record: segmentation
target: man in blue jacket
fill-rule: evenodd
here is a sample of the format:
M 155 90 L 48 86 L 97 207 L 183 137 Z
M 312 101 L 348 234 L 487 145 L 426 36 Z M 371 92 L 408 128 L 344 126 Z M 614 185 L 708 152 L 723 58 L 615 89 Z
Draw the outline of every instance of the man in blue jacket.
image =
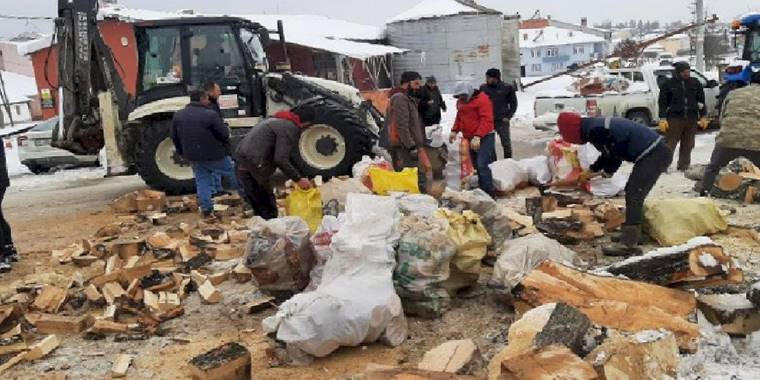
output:
M 197 193 L 201 211 L 206 218 L 213 214 L 213 205 L 212 196 L 215 189 L 215 176 L 228 178 L 229 183 L 237 184 L 234 172 L 234 166 L 230 157 L 230 134 L 221 117 L 210 106 L 208 94 L 202 90 L 195 90 L 190 93 L 191 102 L 182 110 L 175 113 L 171 130 L 171 137 L 178 153 L 191 164 L 195 178 Z
M 666 171 L 674 155 L 661 136 L 643 125 L 621 118 L 582 118 L 579 114 L 566 112 L 559 115 L 558 122 L 560 133 L 565 141 L 575 144 L 591 143 L 601 154 L 598 160 L 591 166 L 589 171 L 581 174 L 581 181 L 585 182 L 598 173 L 609 176 L 613 175 L 620 167 L 623 161 L 634 162 L 634 167 L 625 188 L 626 206 L 626 221 L 622 228 L 620 236 L 617 243 L 603 249 L 604 254 L 610 256 L 625 256 L 641 254 L 641 250 L 638 246 L 641 238 L 641 224 L 643 220 L 643 205 L 646 198 L 662 173 Z

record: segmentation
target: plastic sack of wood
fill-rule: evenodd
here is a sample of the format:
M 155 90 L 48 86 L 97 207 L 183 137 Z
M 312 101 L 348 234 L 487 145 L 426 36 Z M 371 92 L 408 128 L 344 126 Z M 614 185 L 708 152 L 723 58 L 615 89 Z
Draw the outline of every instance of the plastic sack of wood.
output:
M 728 226 L 727 221 L 713 200 L 706 198 L 675 198 L 673 199 L 659 199 L 646 202 L 644 209 L 645 222 L 644 226 L 649 235 L 664 246 L 669 246 L 682 244 L 695 237 L 714 234 L 726 230 Z
M 504 160 L 499 160 L 492 163 L 489 166 L 493 175 L 494 185 L 497 191 L 506 193 L 527 185 L 529 181 L 528 172 L 516 161 L 512 159 L 506 159 Z
M 382 195 L 387 195 L 393 192 L 401 192 L 413 194 L 420 194 L 418 168 L 404 168 L 401 172 L 389 171 L 375 167 L 369 167 L 369 177 L 372 183 L 372 190 L 375 194 Z
M 436 213 L 437 217 L 445 218 L 449 223 L 449 236 L 456 246 L 456 254 L 451 261 L 449 280 L 445 281 L 443 285 L 452 295 L 457 290 L 475 285 L 478 279 L 481 268 L 481 261 L 487 252 L 487 248 L 492 241 L 491 237 L 483 225 L 478 215 L 471 211 L 465 211 L 461 214 L 445 209 L 441 209 Z
M 246 266 L 251 269 L 255 282 L 260 290 L 278 295 L 288 295 L 302 290 L 309 284 L 309 273 L 313 265 L 314 258 L 309 238 L 309 228 L 305 221 L 298 217 L 283 217 L 266 221 L 257 216 L 250 223 L 250 233 L 246 249 Z
M 400 299 L 394 289 L 392 275 L 396 264 L 394 248 L 399 239 L 398 228 L 399 213 L 397 200 L 391 197 L 379 197 L 370 195 L 350 194 L 347 199 L 346 220 L 339 232 L 333 236 L 331 247 L 334 253 L 325 266 L 321 283 L 315 291 L 296 295 L 281 305 L 277 313 L 262 322 L 263 330 L 267 333 L 276 333 L 276 338 L 286 343 L 290 352 L 299 352 L 318 357 L 327 356 L 341 346 L 355 346 L 381 340 L 395 347 L 403 342 L 407 335 L 407 325 Z
M 553 182 L 559 186 L 574 186 L 578 181 L 579 176 L 583 170 L 579 158 L 577 146 L 560 139 L 549 142 L 548 148 L 550 168 L 553 176 Z
M 549 165 L 549 160 L 547 156 L 538 156 L 530 158 L 524 159 L 517 161 L 517 164 L 527 173 L 528 181 L 533 185 L 544 185 L 550 183 L 552 179 L 552 174 Z
M 345 211 L 346 198 L 349 193 L 372 194 L 371 190 L 364 185 L 359 178 L 347 178 L 343 179 L 339 178 L 333 178 L 319 187 L 323 204 L 326 205 L 336 201 L 338 213 Z
M 285 201 L 287 215 L 300 217 L 304 219 L 307 223 L 311 232 L 316 231 L 322 221 L 323 213 L 323 207 L 320 190 L 315 188 L 304 190 L 297 186 L 287 197 Z
M 323 218 L 322 222 L 314 234 L 310 239 L 313 247 L 315 263 L 310 273 L 310 283 L 303 291 L 312 291 L 316 289 L 321 282 L 322 276 L 326 262 L 332 257 L 332 250 L 331 245 L 333 236 L 338 232 L 344 220 L 344 215 L 337 217 L 328 215 Z
M 352 172 L 353 177 L 359 179 L 367 188 L 371 190 L 373 189 L 373 185 L 369 175 L 369 169 L 373 167 L 389 171 L 393 171 L 393 167 L 391 163 L 380 157 L 373 159 L 368 156 L 364 156 L 361 161 L 360 161 L 353 165 Z
M 498 249 L 504 241 L 512 237 L 511 220 L 507 214 L 503 212 L 503 208 L 498 206 L 495 200 L 486 193 L 480 189 L 478 189 L 460 192 L 447 190 L 441 197 L 441 206 L 460 213 L 466 210 L 471 210 L 478 214 L 481 218 L 482 223 L 485 227 L 492 240 L 489 249 Z
M 401 298 L 406 314 L 427 318 L 438 318 L 449 308 L 450 296 L 441 283 L 449 279 L 451 258 L 456 254 L 456 247 L 449 236 L 449 225 L 446 219 L 436 217 L 406 216 L 401 219 L 399 230 L 401 235 L 397 251 L 397 257 L 398 263 L 394 272 L 394 281 L 397 291 Z
M 474 172 L 474 168 L 471 158 L 468 140 L 462 138 L 459 135 L 453 143 L 445 142 L 448 152 L 448 159 L 445 166 L 444 172 L 446 180 L 446 188 L 456 191 L 462 190 L 468 178 L 472 176 Z
M 558 242 L 541 234 L 533 234 L 505 242 L 501 248 L 490 283 L 493 286 L 504 288 L 510 290 L 520 283 L 524 277 L 539 265 L 546 260 L 550 260 L 570 266 L 583 264 L 575 252 L 567 248 Z
M 434 197 L 424 194 L 404 194 L 402 195 L 398 195 L 399 199 L 399 207 L 403 215 L 412 215 L 432 217 L 439 207 L 438 202 Z

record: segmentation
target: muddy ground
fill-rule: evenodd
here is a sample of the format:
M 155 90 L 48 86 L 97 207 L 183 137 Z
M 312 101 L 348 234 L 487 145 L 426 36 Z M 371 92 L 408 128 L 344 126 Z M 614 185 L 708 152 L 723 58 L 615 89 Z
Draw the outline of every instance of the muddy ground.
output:
M 114 342 L 112 337 L 96 341 L 83 340 L 79 335 L 65 336 L 62 345 L 47 357 L 36 362 L 19 364 L 4 375 L 3 379 L 38 379 L 64 372 L 71 379 L 107 379 L 113 361 L 118 354 L 126 353 L 136 356 L 127 379 L 184 379 L 190 376 L 186 363 L 195 356 L 209 349 L 231 341 L 243 342 L 253 353 L 253 379 L 320 379 L 345 378 L 363 371 L 369 363 L 389 365 L 415 365 L 427 350 L 450 339 L 474 339 L 484 360 L 472 367 L 471 374 L 483 376 L 488 360 L 506 344 L 506 331 L 514 317 L 503 296 L 484 285 L 491 271 L 485 267 L 479 288 L 456 299 L 451 310 L 440 320 L 409 319 L 409 339 L 399 347 L 391 348 L 378 343 L 352 348 L 344 348 L 328 357 L 301 367 L 273 366 L 265 352 L 270 343 L 261 331 L 261 320 L 274 313 L 272 309 L 249 316 L 240 310 L 241 305 L 256 296 L 255 286 L 227 281 L 219 287 L 225 299 L 217 305 L 201 305 L 196 294 L 183 301 L 185 315 L 160 325 L 166 330 L 164 336 L 129 342 Z M 63 266 L 51 260 L 50 250 L 61 248 L 91 235 L 100 227 L 115 220 L 107 205 L 114 198 L 124 193 L 145 187 L 137 177 L 102 178 L 99 169 L 81 169 L 71 173 L 54 175 L 43 178 L 31 176 L 14 179 L 4 205 L 4 211 L 11 224 L 22 259 L 12 273 L 0 277 L 0 296 L 7 294 L 20 281 L 32 280 L 64 286 L 77 270 L 85 277 L 103 268 L 82 269 L 71 265 Z M 729 218 L 733 229 L 715 237 L 746 271 L 748 281 L 757 279 L 760 272 L 760 242 L 755 229 L 760 221 L 760 206 L 743 206 L 736 203 L 720 201 L 721 207 L 732 212 Z M 693 183 L 677 172 L 670 172 L 663 177 L 654 192 L 654 197 L 693 196 L 689 191 Z M 593 267 L 611 262 L 600 254 L 601 247 L 610 241 L 604 239 L 573 247 Z M 700 143 L 695 154 L 695 164 L 705 163 L 712 146 L 712 136 L 700 136 Z M 517 149 L 522 155 L 535 154 L 535 140 L 518 133 L 518 138 L 525 138 Z M 180 221 L 195 222 L 198 216 L 191 214 L 171 216 L 171 223 Z

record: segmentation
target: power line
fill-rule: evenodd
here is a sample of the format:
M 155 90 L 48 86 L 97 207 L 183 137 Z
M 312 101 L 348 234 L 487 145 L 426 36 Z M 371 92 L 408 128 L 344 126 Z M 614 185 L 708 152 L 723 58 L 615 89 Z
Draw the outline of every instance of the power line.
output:
M 16 16 L 12 15 L 0 14 L 0 19 L 13 20 L 29 21 L 40 20 L 55 20 L 56 18 L 57 17 L 47 16 Z

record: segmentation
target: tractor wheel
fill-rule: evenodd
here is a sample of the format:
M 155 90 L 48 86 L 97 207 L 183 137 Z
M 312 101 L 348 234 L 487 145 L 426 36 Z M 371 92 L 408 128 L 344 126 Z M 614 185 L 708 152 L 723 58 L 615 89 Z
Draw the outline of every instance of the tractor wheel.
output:
M 629 111 L 625 118 L 648 127 L 652 125 L 652 119 L 647 111 L 639 110 Z
M 135 162 L 137 171 L 146 184 L 154 189 L 162 191 L 170 195 L 188 194 L 194 192 L 195 188 L 194 176 L 191 166 L 178 154 L 170 137 L 170 130 L 171 120 L 158 120 L 144 126 L 138 146 Z
M 372 143 L 372 136 L 370 131 L 366 129 L 365 124 L 353 111 L 334 103 L 326 102 L 316 107 L 316 117 L 313 125 L 303 130 L 298 143 L 298 150 L 293 152 L 292 158 L 296 165 L 303 174 L 309 177 L 320 175 L 325 178 L 343 175 L 350 175 L 354 164 L 362 159 L 362 155 L 371 155 Z

